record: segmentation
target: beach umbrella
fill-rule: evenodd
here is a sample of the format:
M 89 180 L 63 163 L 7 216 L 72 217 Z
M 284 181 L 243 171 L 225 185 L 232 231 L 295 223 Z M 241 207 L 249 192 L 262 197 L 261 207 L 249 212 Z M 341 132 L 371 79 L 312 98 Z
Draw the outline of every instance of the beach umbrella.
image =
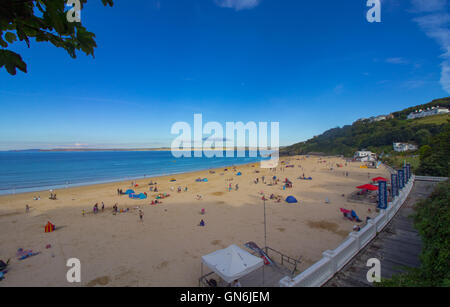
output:
M 377 177 L 372 179 L 373 182 L 383 181 L 387 181 L 389 180 L 383 177 Z
M 375 191 L 378 190 L 378 187 L 374 185 L 368 184 L 364 184 L 366 185 L 359 186 L 355 188 L 369 190 L 371 191 Z

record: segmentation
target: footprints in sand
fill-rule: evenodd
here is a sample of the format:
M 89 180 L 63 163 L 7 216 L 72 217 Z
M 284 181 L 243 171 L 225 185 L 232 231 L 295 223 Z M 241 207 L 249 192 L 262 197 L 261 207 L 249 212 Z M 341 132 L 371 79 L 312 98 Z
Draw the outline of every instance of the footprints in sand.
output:
M 169 261 L 164 261 L 162 262 L 158 265 L 155 267 L 159 270 L 163 269 L 167 267 L 168 267 L 169 263 Z
M 211 245 L 216 246 L 218 246 L 222 248 L 226 248 L 227 246 L 223 244 L 224 243 L 220 240 L 213 240 L 212 242 L 211 240 Z
M 90 281 L 87 285 L 87 287 L 104 286 L 108 285 L 110 281 L 110 277 L 108 276 L 103 276 L 101 277 L 95 278 L 94 280 Z
M 348 232 L 343 230 L 339 230 L 339 225 L 335 223 L 331 222 L 325 220 L 315 221 L 308 220 L 307 223 L 310 228 L 317 229 L 325 230 L 331 232 L 332 232 L 345 238 L 348 234 Z
M 294 222 L 298 221 L 294 218 L 291 219 L 287 218 L 282 218 L 282 221 L 288 222 L 289 221 Z
M 215 246 L 216 246 L 220 244 L 221 244 L 221 240 L 214 240 L 210 243 Z

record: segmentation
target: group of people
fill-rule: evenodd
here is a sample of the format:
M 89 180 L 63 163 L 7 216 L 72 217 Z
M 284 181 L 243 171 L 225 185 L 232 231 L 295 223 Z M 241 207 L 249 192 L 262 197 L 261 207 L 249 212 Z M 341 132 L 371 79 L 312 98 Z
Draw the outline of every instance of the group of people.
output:
M 96 203 L 93 208 L 93 213 L 96 214 L 99 212 L 99 207 L 98 203 Z M 104 203 L 102 201 L 102 208 L 101 206 L 102 213 L 104 211 L 105 207 Z
M 265 176 L 262 176 L 261 179 L 262 183 L 265 184 L 266 184 L 265 180 Z M 255 177 L 254 183 L 257 184 L 258 184 L 260 180 L 259 181 L 259 177 L 257 177 L 256 179 Z
M 231 192 L 233 188 L 231 182 L 228 187 L 228 191 Z M 235 186 L 235 191 L 238 191 L 239 190 L 239 186 L 237 183 Z
M 186 185 L 184 189 L 181 188 L 183 187 L 179 186 L 178 185 L 177 191 L 178 193 L 182 192 L 182 190 L 184 190 L 184 192 L 187 192 L 188 191 L 188 187 Z

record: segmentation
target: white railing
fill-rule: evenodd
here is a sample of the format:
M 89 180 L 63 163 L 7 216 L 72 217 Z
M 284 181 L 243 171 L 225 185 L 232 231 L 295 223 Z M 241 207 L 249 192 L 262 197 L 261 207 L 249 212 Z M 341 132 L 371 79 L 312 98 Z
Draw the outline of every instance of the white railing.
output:
M 373 239 L 375 238 L 378 232 L 381 232 L 401 207 L 409 194 L 414 184 L 415 176 L 412 176 L 408 184 L 400 191 L 399 196 L 395 198 L 393 202 L 389 203 L 387 210 L 380 210 L 380 212 L 375 218 L 368 221 L 367 225 L 358 232 L 351 232 L 345 241 L 334 250 L 325 251 L 322 258 L 303 272 L 293 278 L 285 277 L 278 283 L 282 287 L 320 287 L 333 277 L 337 273 Z
M 416 180 L 424 181 L 439 182 L 443 182 L 448 180 L 448 177 L 441 177 L 423 176 L 416 176 Z

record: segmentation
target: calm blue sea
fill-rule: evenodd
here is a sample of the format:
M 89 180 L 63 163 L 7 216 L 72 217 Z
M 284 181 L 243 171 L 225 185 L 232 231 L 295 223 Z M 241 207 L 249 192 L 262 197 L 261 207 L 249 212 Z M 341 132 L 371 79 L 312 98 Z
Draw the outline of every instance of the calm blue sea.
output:
M 249 157 L 248 151 L 245 158 L 174 158 L 170 151 L 96 151 L 94 152 L 0 152 L 0 194 L 7 194 L 63 188 L 67 187 L 109 182 L 135 179 L 180 173 L 255 162 L 260 161 L 261 157 Z

